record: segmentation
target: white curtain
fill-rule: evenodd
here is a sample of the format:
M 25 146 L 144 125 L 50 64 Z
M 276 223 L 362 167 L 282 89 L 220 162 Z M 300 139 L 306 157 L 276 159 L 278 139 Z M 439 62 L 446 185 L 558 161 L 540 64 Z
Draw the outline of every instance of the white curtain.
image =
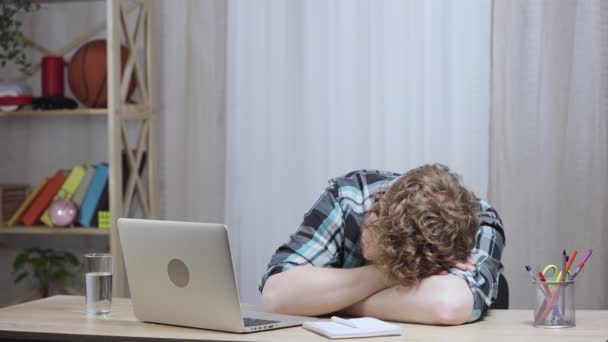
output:
M 523 265 L 530 264 L 538 271 L 548 263 L 558 263 L 563 249 L 577 248 L 580 255 L 593 247 L 593 255 L 577 282 L 577 307 L 589 309 L 607 308 L 608 304 L 608 270 L 605 265 L 608 255 L 608 134 L 608 2 L 599 0 L 561 1 L 528 1 L 496 0 L 494 10 L 493 41 L 493 94 L 491 125 L 491 154 L 490 198 L 501 211 L 507 228 L 507 247 L 505 253 L 506 274 L 511 286 L 511 307 L 529 309 L 533 292 Z
M 225 144 L 225 120 L 226 2 L 222 0 L 204 0 L 171 1 L 161 0 L 156 2 L 158 29 L 158 83 L 160 142 L 160 174 L 161 214 L 164 219 L 209 222 L 222 222 L 224 210 Z
M 226 194 L 225 219 L 230 228 L 231 241 L 242 298 L 250 303 L 258 300 L 257 283 L 272 253 L 298 226 L 304 214 L 324 189 L 328 179 L 355 169 L 372 168 L 403 172 L 422 163 L 437 162 L 445 163 L 463 175 L 465 182 L 481 197 L 486 197 L 488 176 L 491 2 L 487 1 L 260 1 L 235 0 L 228 3 Z

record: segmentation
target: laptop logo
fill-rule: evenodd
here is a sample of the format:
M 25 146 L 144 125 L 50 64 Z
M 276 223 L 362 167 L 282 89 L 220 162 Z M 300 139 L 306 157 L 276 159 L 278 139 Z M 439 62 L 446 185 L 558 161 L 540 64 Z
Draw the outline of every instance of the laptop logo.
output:
M 190 277 L 190 273 L 185 263 L 178 259 L 174 258 L 168 264 L 167 269 L 168 275 L 170 279 L 174 285 L 181 288 L 186 287 L 189 282 Z

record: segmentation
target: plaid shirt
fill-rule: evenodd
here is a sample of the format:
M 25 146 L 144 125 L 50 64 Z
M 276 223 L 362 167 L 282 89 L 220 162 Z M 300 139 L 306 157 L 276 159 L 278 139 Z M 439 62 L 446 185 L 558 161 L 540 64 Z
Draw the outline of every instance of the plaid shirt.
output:
M 365 262 L 361 251 L 360 240 L 361 228 L 364 216 L 374 203 L 374 194 L 383 193 L 401 176 L 397 173 L 367 170 L 351 172 L 342 177 L 330 180 L 330 185 L 306 215 L 299 229 L 291 235 L 289 241 L 278 248 L 269 263 L 268 267 L 261 280 L 259 289 L 262 290 L 268 277 L 300 265 L 310 264 L 318 267 L 351 268 L 363 266 Z M 505 245 L 505 238 L 501 220 L 496 211 L 487 203 L 480 200 L 480 226 L 476 238 L 476 242 L 471 254 L 477 263 L 476 271 L 461 271 L 452 267 L 447 271 L 467 281 L 474 298 L 474 306 L 470 322 L 480 319 L 497 296 L 499 276 L 503 269 L 500 259 Z

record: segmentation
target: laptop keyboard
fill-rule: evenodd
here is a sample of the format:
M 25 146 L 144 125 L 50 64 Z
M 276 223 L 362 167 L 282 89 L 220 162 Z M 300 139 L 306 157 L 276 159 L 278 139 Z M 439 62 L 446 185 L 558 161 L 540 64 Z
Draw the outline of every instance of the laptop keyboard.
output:
M 280 321 L 269 320 L 266 320 L 249 318 L 243 318 L 245 327 L 249 327 L 263 325 L 277 323 Z

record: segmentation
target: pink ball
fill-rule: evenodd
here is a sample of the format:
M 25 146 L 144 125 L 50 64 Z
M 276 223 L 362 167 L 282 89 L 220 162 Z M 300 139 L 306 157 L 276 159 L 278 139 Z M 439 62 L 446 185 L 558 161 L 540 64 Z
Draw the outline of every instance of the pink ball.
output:
M 51 222 L 56 226 L 63 227 L 71 225 L 74 221 L 76 217 L 77 211 L 75 204 L 71 201 L 67 199 L 62 198 L 55 201 L 50 205 L 48 209 Z

